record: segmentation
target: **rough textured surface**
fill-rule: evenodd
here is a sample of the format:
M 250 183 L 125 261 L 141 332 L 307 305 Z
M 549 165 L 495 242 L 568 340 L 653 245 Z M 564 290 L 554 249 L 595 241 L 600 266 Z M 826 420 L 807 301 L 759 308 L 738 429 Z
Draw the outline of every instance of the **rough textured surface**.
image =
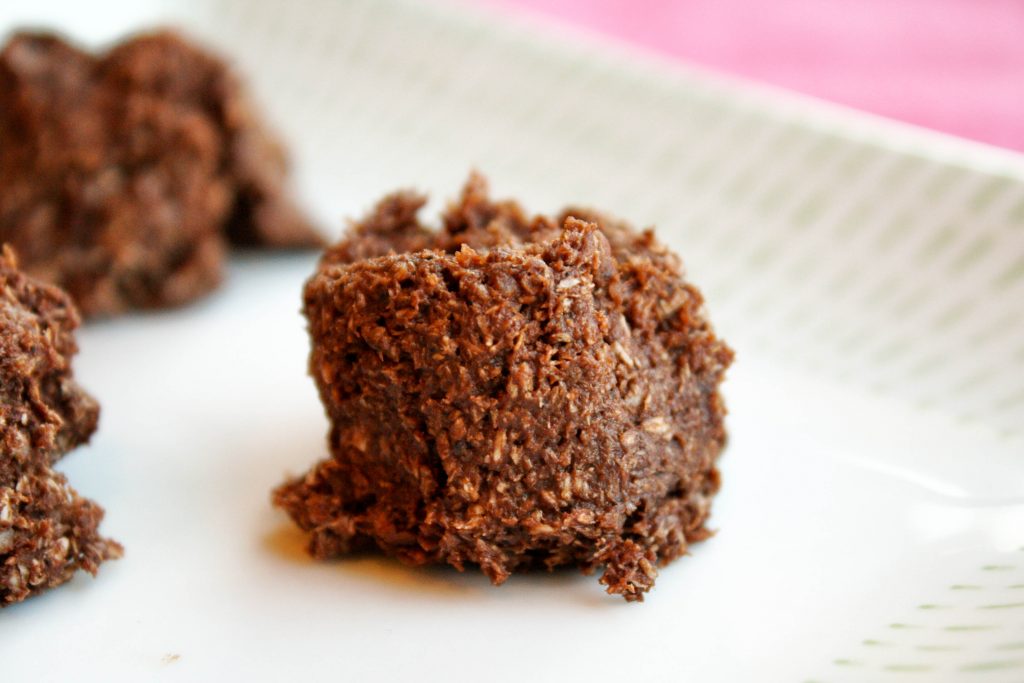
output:
M 483 179 L 473 176 L 459 201 L 445 212 L 443 230 L 432 232 L 416 220 L 424 199 L 409 192 L 388 197 L 339 244 L 329 250 L 305 289 L 305 311 L 313 344 L 310 366 L 329 418 L 331 457 L 275 491 L 275 501 L 312 535 L 311 553 L 327 558 L 374 546 L 413 565 L 436 562 L 477 565 L 497 584 L 520 569 L 576 565 L 588 572 L 602 566 L 606 590 L 636 601 L 653 585 L 657 566 L 684 554 L 688 544 L 709 536 L 704 524 L 719 480 L 715 462 L 725 440 L 719 384 L 733 353 L 715 336 L 705 316 L 700 293 L 684 281 L 678 259 L 647 233 L 589 211 L 568 209 L 559 219 L 527 218 L 515 203 L 489 201 Z
M 72 335 L 80 320 L 68 297 L 55 287 L 43 285 L 18 272 L 12 252 L 5 247 L 0 259 L 0 607 L 66 581 L 79 569 L 95 573 L 99 562 L 121 555 L 119 544 L 99 537 L 97 529 L 104 512 L 98 505 L 81 498 L 51 466 L 64 453 L 89 439 L 97 424 L 99 406 L 72 379 L 70 361 L 77 348 Z
M 218 286 L 226 244 L 279 247 L 320 245 L 320 239 L 285 194 L 286 162 L 281 148 L 257 120 L 238 83 L 223 63 L 168 31 L 135 37 L 96 57 L 50 34 L 16 33 L 0 53 L 0 239 L 16 248 L 25 271 L 68 290 L 85 316 L 116 314 L 130 309 L 175 306 L 192 300 Z

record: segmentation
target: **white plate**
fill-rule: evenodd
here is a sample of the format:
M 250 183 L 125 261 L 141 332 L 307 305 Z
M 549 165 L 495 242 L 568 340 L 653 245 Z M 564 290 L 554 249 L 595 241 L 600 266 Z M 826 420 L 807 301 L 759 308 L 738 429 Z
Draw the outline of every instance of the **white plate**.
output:
M 711 523 L 720 533 L 662 572 L 646 603 L 629 606 L 573 572 L 515 577 L 497 589 L 476 573 L 410 569 L 377 556 L 316 564 L 303 555 L 303 537 L 269 503 L 269 489 L 324 455 L 326 423 L 305 367 L 308 344 L 298 311 L 300 285 L 313 268 L 314 256 L 239 256 L 222 291 L 187 310 L 89 325 L 81 334 L 76 372 L 104 406 L 94 443 L 69 457 L 64 467 L 74 485 L 109 510 L 103 530 L 126 545 L 125 558 L 0 614 L 2 679 L 126 681 L 151 679 L 288 681 L 300 675 L 332 680 L 1021 681 L 1024 674 L 1024 162 L 1018 157 L 679 68 L 520 22 L 503 24 L 464 8 L 393 0 L 337 3 L 280 1 L 45 5 L 17 1 L 0 10 L 1 26 L 52 22 L 92 42 L 162 18 L 182 24 L 234 56 L 295 148 L 300 192 L 333 233 L 386 190 L 409 184 L 451 197 L 472 164 L 489 174 L 497 194 L 523 197 L 528 207 L 550 211 L 566 203 L 590 203 L 650 225 L 683 255 L 692 278 L 707 293 L 713 321 L 739 353 L 726 387 L 731 437 Z

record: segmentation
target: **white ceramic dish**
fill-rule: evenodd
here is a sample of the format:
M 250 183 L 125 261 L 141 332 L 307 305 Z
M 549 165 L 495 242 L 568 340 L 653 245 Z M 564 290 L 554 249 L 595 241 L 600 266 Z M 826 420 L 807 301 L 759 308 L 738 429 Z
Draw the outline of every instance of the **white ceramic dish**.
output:
M 300 285 L 313 268 L 314 256 L 238 257 L 223 290 L 190 309 L 90 325 L 81 332 L 77 374 L 103 404 L 102 427 L 92 443 L 63 465 L 74 485 L 109 510 L 103 530 L 126 545 L 125 559 L 0 614 L 3 680 L 293 680 L 302 675 L 322 680 L 1024 681 L 1024 163 L 1021 158 L 677 67 L 521 21 L 503 23 L 458 6 L 372 0 L 347 2 L 221 1 L 200 3 L 9 3 L 0 10 L 1 26 L 48 23 L 94 43 L 158 21 L 180 24 L 233 56 L 294 146 L 300 193 L 333 233 L 386 190 L 408 184 L 451 197 L 471 165 L 489 174 L 495 190 L 541 210 L 587 202 L 650 225 L 683 255 L 693 280 L 705 290 L 716 327 L 739 353 L 726 388 L 731 437 L 712 523 L 721 532 L 663 571 L 647 603 L 632 606 L 604 595 L 594 579 L 570 573 L 516 577 L 497 589 L 476 573 L 411 569 L 375 556 L 317 565 L 302 554 L 303 538 L 268 502 L 269 488 L 323 456 L 326 424 L 304 365 L 308 346 L 298 309 Z

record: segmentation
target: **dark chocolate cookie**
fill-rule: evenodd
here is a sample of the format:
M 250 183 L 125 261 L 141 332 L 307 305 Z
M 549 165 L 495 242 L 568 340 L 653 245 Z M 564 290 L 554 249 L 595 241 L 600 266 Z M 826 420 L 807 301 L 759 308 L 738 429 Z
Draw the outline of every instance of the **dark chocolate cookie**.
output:
M 519 569 L 575 565 L 588 572 L 601 567 L 607 591 L 638 601 L 653 584 L 657 567 L 685 553 L 688 544 L 708 537 L 705 523 L 719 480 L 715 462 L 725 441 L 724 408 L 718 389 L 733 352 L 711 331 L 699 292 L 684 280 L 678 258 L 645 232 L 590 211 L 570 210 L 556 220 L 526 216 L 516 203 L 489 201 L 483 179 L 473 176 L 458 203 L 448 208 L 439 232 L 423 227 L 416 215 L 424 199 L 408 192 L 388 197 L 339 244 L 329 250 L 305 289 L 305 311 L 312 340 L 310 367 L 330 421 L 330 458 L 276 490 L 274 500 L 312 535 L 311 553 L 323 559 L 374 546 L 410 564 L 477 565 L 497 584 Z
M 0 607 L 67 581 L 79 569 L 95 573 L 99 562 L 121 556 L 121 546 L 98 535 L 98 527 L 104 513 L 98 505 L 80 497 L 50 465 L 71 449 L 87 441 L 95 430 L 99 412 L 98 403 L 75 383 L 69 362 L 78 349 L 72 335 L 80 320 L 68 296 L 55 287 L 40 284 L 19 271 L 12 252 L 6 246 L 0 258 Z
M 290 201 L 285 189 L 286 161 L 280 146 L 257 119 L 236 78 L 221 61 L 168 31 L 135 37 L 96 57 L 50 34 L 22 33 L 12 36 L 0 55 L 0 241 L 13 245 L 26 272 L 68 290 L 85 316 L 110 315 L 132 309 L 176 306 L 196 299 L 219 285 L 227 245 L 299 247 L 320 245 L 321 239 Z

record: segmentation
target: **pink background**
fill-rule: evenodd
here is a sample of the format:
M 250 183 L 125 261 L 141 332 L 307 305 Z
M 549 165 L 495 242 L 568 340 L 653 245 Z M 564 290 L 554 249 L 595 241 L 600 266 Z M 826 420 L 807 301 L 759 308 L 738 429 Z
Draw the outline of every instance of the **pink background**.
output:
M 1024 0 L 478 0 L 486 4 L 531 11 L 602 32 L 657 51 L 724 71 L 786 87 L 889 117 L 1024 152 Z

